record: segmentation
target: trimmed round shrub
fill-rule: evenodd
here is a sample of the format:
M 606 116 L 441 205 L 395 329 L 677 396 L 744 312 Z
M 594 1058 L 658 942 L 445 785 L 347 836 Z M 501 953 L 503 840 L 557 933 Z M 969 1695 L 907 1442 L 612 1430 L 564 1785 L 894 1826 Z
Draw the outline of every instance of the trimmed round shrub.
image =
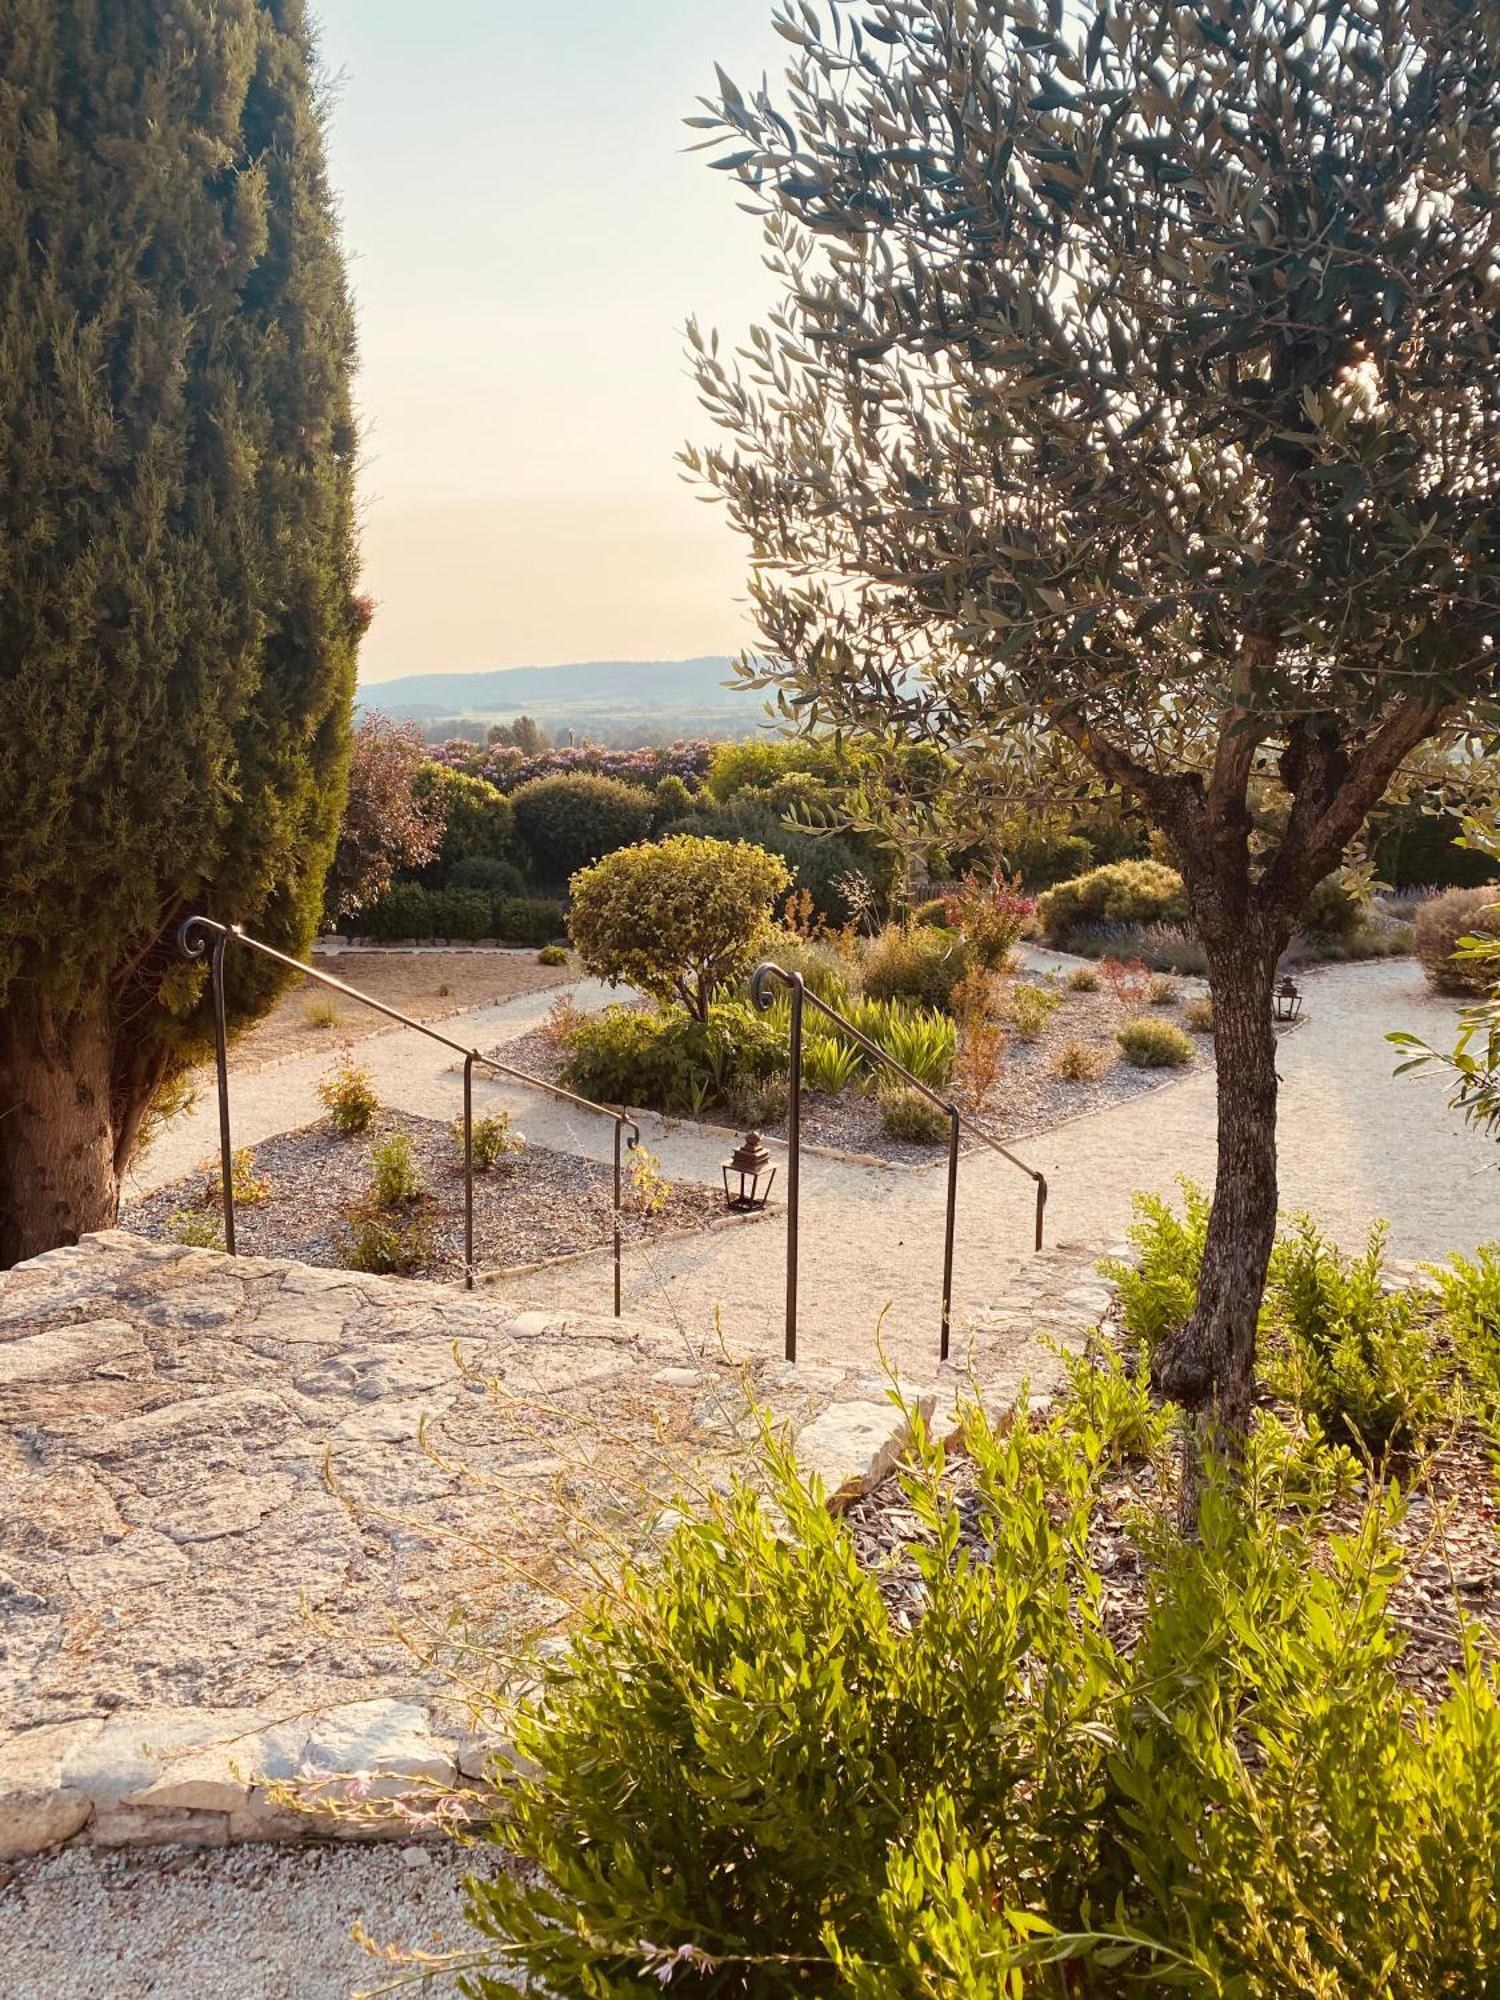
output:
M 620 849 L 572 878 L 569 930 L 586 970 L 610 982 L 631 984 L 663 1004 L 678 1002 L 702 1020 L 717 993 L 747 973 L 767 936 L 774 902 L 790 885 L 789 871 L 779 857 L 753 845 L 678 834 L 657 843 Z
M 1417 912 L 1413 929 L 1413 949 L 1431 985 L 1440 992 L 1461 995 L 1487 992 L 1494 981 L 1493 969 L 1480 962 L 1459 961 L 1452 956 L 1462 937 L 1500 931 L 1500 889 L 1480 887 L 1452 890 L 1423 904 Z
M 863 983 L 866 997 L 876 1000 L 906 999 L 947 1011 L 951 1004 L 955 988 L 969 971 L 972 957 L 963 939 L 956 932 L 934 926 L 892 926 L 882 931 L 867 947 Z
M 491 899 L 523 895 L 526 887 L 523 875 L 513 862 L 494 856 L 476 854 L 462 857 L 448 872 L 444 886 L 451 889 L 471 889 L 484 891 Z
M 571 1089 L 602 1103 L 635 1105 L 665 1112 L 693 1112 L 738 1100 L 786 1071 L 787 1049 L 784 1038 L 771 1021 L 741 1002 L 721 1002 L 711 1007 L 705 1021 L 682 1012 L 654 1013 L 617 1005 L 578 1020 L 566 1031 L 563 1082 Z
M 1142 1017 L 1126 1023 L 1117 1033 L 1117 1042 L 1127 1061 L 1135 1068 L 1150 1069 L 1185 1067 L 1193 1060 L 1193 1046 L 1187 1035 L 1174 1023 L 1160 1018 Z
M 513 821 L 511 803 L 495 785 L 432 761 L 422 764 L 413 783 L 413 793 L 420 801 L 437 803 L 444 815 L 444 829 L 437 857 L 422 874 L 429 888 L 451 880 L 451 870 L 465 859 L 481 857 L 493 860 L 509 859 L 513 848 Z
M 659 780 L 654 789 L 652 831 L 662 831 L 673 822 L 681 818 L 693 809 L 695 794 L 681 777 L 670 773 Z
M 1129 860 L 1101 866 L 1048 890 L 1038 901 L 1038 913 L 1050 942 L 1059 943 L 1076 927 L 1087 925 L 1141 925 L 1155 923 L 1181 924 L 1187 921 L 1186 893 L 1181 876 L 1165 864 L 1149 860 Z
M 516 830 L 527 851 L 534 875 L 542 882 L 562 882 L 608 853 L 647 839 L 651 829 L 654 799 L 644 788 L 592 773 L 538 778 L 518 788 L 510 798 Z
M 566 918 L 561 904 L 549 899 L 526 897 L 508 897 L 497 900 L 493 909 L 493 935 L 502 943 L 529 946 L 541 946 L 561 941 L 566 933 Z
M 549 967 L 558 967 L 568 964 L 570 955 L 567 947 L 560 944 L 548 944 L 540 949 L 537 955 L 538 964 Z

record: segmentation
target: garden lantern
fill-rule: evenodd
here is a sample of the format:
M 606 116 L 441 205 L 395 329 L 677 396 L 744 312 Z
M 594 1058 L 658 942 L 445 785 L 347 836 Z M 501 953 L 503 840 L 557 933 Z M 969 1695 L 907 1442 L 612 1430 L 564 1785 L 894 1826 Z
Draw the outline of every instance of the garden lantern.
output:
M 742 1213 L 765 1210 L 776 1174 L 774 1167 L 767 1173 L 770 1156 L 759 1133 L 751 1131 L 729 1160 L 721 1164 L 727 1209 L 731 1212 Z
M 1302 995 L 1293 978 L 1288 973 L 1276 986 L 1274 992 L 1274 1008 L 1275 1020 L 1280 1024 L 1291 1024 L 1299 1018 L 1302 1006 Z

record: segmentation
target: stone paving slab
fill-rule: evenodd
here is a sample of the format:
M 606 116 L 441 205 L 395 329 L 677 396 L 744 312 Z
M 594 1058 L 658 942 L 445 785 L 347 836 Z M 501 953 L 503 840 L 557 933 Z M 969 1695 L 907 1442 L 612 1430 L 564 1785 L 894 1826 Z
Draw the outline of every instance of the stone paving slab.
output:
M 267 1784 L 352 1778 L 373 1794 L 451 1787 L 485 1770 L 490 1753 L 453 1673 L 466 1657 L 489 1661 L 497 1684 L 521 1668 L 539 1636 L 564 1630 L 597 1554 L 612 1560 L 650 1540 L 674 1496 L 724 1481 L 755 1440 L 762 1408 L 796 1434 L 834 1505 L 861 1490 L 899 1455 L 904 1424 L 878 1371 L 750 1360 L 637 1321 L 537 1310 L 450 1288 L 157 1244 L 115 1230 L 0 1274 L 0 1856 L 33 1852 L 79 1836 L 109 1846 L 173 1839 L 203 1844 L 349 1830 L 287 1813 Z M 921 1407 L 954 1400 L 950 1383 L 929 1385 Z

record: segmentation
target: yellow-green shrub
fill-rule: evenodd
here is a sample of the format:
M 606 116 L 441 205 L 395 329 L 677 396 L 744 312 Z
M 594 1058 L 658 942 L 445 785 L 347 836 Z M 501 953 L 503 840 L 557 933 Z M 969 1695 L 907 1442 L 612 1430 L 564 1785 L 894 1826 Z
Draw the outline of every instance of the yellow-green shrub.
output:
M 1186 895 L 1181 876 L 1165 864 L 1150 860 L 1128 860 L 1100 866 L 1044 892 L 1036 907 L 1049 941 L 1061 943 L 1074 928 L 1083 925 L 1135 925 L 1159 922 L 1177 924 L 1187 921 Z
M 749 844 L 678 834 L 657 843 L 622 849 L 573 877 L 569 929 L 586 970 L 613 983 L 627 982 L 664 1004 L 677 1002 L 702 1021 L 720 990 L 746 975 L 767 938 L 774 901 L 791 883 L 781 858 Z

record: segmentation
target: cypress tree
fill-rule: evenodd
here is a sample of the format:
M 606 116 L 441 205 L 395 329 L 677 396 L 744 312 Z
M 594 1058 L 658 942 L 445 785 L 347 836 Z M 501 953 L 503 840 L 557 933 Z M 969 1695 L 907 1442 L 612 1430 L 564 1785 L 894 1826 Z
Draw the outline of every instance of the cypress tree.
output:
M 353 325 L 325 159 L 310 32 L 301 0 L 8 0 L 0 14 L 0 1266 L 114 1221 L 120 1183 L 150 1106 L 205 1046 L 204 974 L 176 954 L 174 928 L 194 908 L 246 926 L 286 950 L 304 949 L 316 920 L 346 782 L 355 651 L 366 614 L 355 593 Z M 239 955 L 229 1004 L 238 1021 L 264 1009 L 277 988 L 275 971 Z

